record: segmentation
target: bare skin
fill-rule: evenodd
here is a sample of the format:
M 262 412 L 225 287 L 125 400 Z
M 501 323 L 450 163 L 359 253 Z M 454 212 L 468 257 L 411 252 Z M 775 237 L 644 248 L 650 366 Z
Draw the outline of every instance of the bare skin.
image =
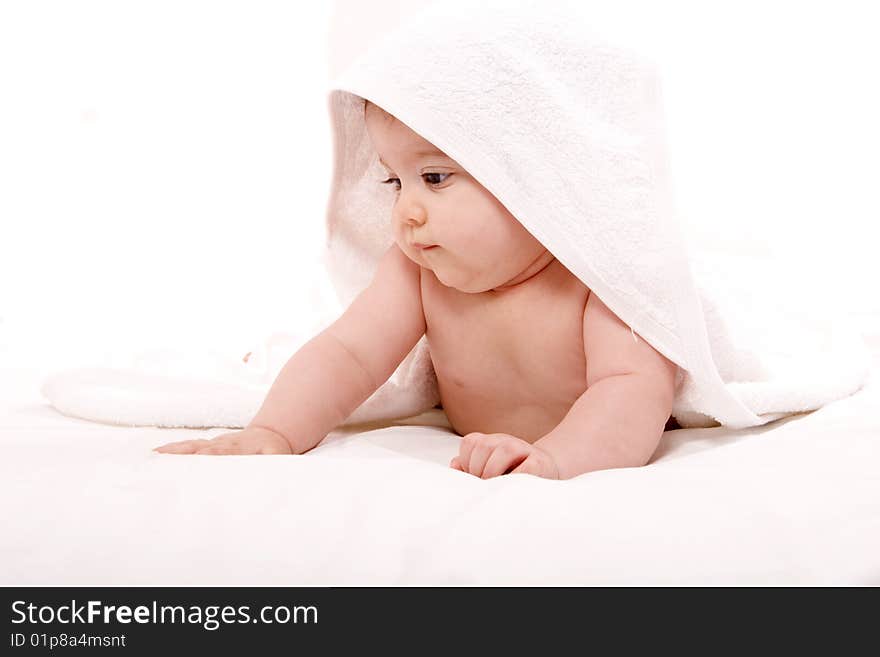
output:
M 398 278 L 413 277 L 414 284 L 399 288 L 417 290 L 420 298 L 406 307 L 419 310 L 437 378 L 442 406 L 453 428 L 463 437 L 459 453 L 449 464 L 453 468 L 485 479 L 505 474 L 524 473 L 559 480 L 597 469 L 645 465 L 655 450 L 672 407 L 676 367 L 617 318 L 590 290 L 529 233 L 493 195 L 457 163 L 403 123 L 370 102 L 365 107 L 366 128 L 386 170 L 389 192 L 395 195 L 390 225 L 400 261 L 411 264 L 397 267 Z M 195 446 L 190 440 L 161 447 L 158 451 L 177 453 L 284 453 L 278 436 L 248 428 Z
M 555 258 L 530 277 L 507 288 L 479 293 L 465 293 L 442 285 L 430 269 L 421 268 L 421 291 L 429 344 L 443 407 L 454 429 L 463 436 L 473 432 L 511 434 L 532 444 L 559 424 L 574 402 L 586 389 L 586 360 L 583 347 L 582 320 L 589 289 Z

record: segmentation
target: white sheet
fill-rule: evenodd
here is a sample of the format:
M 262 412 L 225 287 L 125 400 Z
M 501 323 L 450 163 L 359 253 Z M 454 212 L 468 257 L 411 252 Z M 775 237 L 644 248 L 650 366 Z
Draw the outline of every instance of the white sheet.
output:
M 880 389 L 877 359 L 867 388 L 817 411 L 750 429 L 689 429 L 666 432 L 654 461 L 644 468 L 595 472 L 562 482 L 514 474 L 484 481 L 446 467 L 460 441 L 447 427 L 442 411 L 432 411 L 417 420 L 436 426 L 368 425 L 331 433 L 315 450 L 299 457 L 181 456 L 151 452 L 153 446 L 184 438 L 207 437 L 226 431 L 119 427 L 61 416 L 39 394 L 39 383 L 47 370 L 14 370 L 3 373 L 0 430 L 3 532 L 0 542 L 0 585 L 369 585 L 880 584 Z

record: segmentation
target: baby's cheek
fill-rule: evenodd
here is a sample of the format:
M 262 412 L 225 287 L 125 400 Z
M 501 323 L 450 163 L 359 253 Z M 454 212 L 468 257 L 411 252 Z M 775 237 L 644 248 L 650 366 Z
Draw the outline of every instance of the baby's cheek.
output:
M 409 259 L 418 264 L 420 264 L 415 253 L 414 253 L 413 249 L 400 235 L 396 235 L 394 240 L 398 247 Z

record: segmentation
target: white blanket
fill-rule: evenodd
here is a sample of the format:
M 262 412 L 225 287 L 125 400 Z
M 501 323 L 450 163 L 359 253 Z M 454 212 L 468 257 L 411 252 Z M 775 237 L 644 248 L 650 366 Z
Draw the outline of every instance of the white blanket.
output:
M 875 368 L 871 384 L 856 394 L 812 412 L 749 429 L 710 428 L 667 431 L 652 462 L 646 467 L 598 471 L 560 482 L 520 474 L 482 480 L 447 467 L 461 439 L 449 430 L 438 410 L 406 422 L 334 431 L 313 451 L 294 457 L 226 456 L 177 456 L 149 451 L 170 441 L 210 437 L 223 431 L 110 426 L 62 416 L 40 400 L 37 383 L 43 374 L 5 370 L 0 380 L 0 494 L 4 527 L 0 535 L 0 585 L 332 585 L 848 585 L 880 585 L 880 415 L 880 388 Z
M 609 41 L 577 14 L 568 15 L 562 6 L 504 1 L 454 9 L 451 3 L 436 3 L 375 43 L 332 83 L 329 98 L 335 165 L 328 210 L 327 268 L 342 308 L 368 284 L 378 260 L 393 239 L 387 226 L 393 196 L 377 184 L 383 175 L 362 121 L 364 98 L 384 108 L 453 158 L 491 192 L 539 240 L 637 334 L 682 368 L 673 414 L 682 426 L 748 427 L 819 407 L 858 391 L 867 377 L 867 352 L 859 334 L 825 305 L 790 303 L 791 292 L 747 260 L 723 261 L 709 252 L 691 253 L 676 219 L 666 145 L 662 89 L 658 68 L 632 45 Z M 64 413 L 103 421 L 166 426 L 244 426 L 255 412 L 272 379 L 308 330 L 284 338 L 281 349 L 263 348 L 258 363 L 248 369 L 227 358 L 189 377 L 180 364 L 148 362 L 124 371 L 88 370 L 62 372 L 47 380 L 43 393 Z M 422 338 L 389 381 L 348 418 L 348 423 L 410 415 L 431 409 L 440 401 L 426 337 Z M 304 315 L 303 330 L 328 323 L 334 303 Z

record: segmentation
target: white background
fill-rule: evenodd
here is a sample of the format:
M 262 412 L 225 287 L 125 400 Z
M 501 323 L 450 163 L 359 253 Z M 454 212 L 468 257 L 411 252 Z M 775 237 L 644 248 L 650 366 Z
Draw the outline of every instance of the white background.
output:
M 46 2 L 0 1 L 0 366 L 124 366 L 134 353 L 163 345 L 243 354 L 274 332 L 293 327 L 319 269 L 331 165 L 331 148 L 325 91 L 329 79 L 358 49 L 417 7 L 419 3 L 340 1 L 334 4 L 256 1 Z M 880 99 L 877 68 L 880 55 L 868 2 L 614 2 L 577 3 L 594 18 L 634 38 L 663 65 L 678 209 L 692 239 L 737 252 L 773 255 L 804 273 L 804 286 L 817 284 L 816 303 L 829 293 L 854 315 L 867 318 L 878 312 L 878 168 Z

